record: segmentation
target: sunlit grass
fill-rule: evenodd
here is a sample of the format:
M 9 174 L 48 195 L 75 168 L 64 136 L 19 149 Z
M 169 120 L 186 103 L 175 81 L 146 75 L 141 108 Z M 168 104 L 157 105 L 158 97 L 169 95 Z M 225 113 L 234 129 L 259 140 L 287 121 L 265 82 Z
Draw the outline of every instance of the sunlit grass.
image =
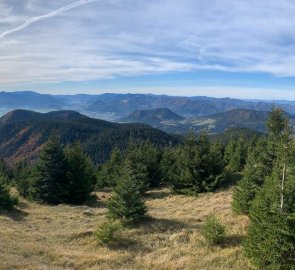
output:
M 99 200 L 92 208 L 87 206 L 70 206 L 66 205 L 52 206 L 39 205 L 22 201 L 19 210 L 12 213 L 0 212 L 0 269 L 156 269 L 249 269 L 249 264 L 242 254 L 241 243 L 244 236 L 248 220 L 246 216 L 238 216 L 233 214 L 230 207 L 231 199 L 231 191 L 225 191 L 203 195 L 197 198 L 171 194 L 168 189 L 160 189 L 149 192 L 146 199 L 149 210 L 149 217 L 136 227 L 123 230 L 115 242 L 108 246 L 98 245 L 93 234 L 99 224 L 105 221 L 105 202 L 110 194 L 104 193 L 97 193 Z M 207 216 L 214 213 L 227 228 L 227 235 L 224 245 L 220 247 L 210 247 L 204 243 L 201 233 L 201 227 Z

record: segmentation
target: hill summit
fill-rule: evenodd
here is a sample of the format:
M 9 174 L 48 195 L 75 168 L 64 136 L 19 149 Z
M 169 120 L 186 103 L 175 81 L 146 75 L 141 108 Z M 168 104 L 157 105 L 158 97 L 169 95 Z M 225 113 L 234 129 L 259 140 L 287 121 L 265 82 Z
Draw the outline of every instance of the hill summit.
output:
M 82 148 L 95 163 L 99 163 L 107 160 L 112 149 L 116 147 L 120 149 L 126 148 L 130 139 L 137 142 L 149 141 L 158 145 L 167 145 L 178 142 L 179 139 L 162 131 L 143 124 L 120 124 L 91 118 L 74 111 L 57 111 L 46 113 L 38 113 L 33 111 L 21 110 L 15 110 L 8 113 L 0 119 L 0 158 L 3 158 L 12 163 L 24 160 L 35 160 L 42 146 L 48 139 L 50 135 L 57 134 L 61 144 L 66 145 L 79 141 Z
M 10 112 L 9 112 L 1 118 L 0 119 L 0 124 L 4 124 L 20 122 L 24 121 L 37 120 L 73 120 L 81 118 L 88 118 L 88 117 L 79 113 L 75 111 L 66 110 L 49 112 L 47 113 L 41 113 L 28 110 L 18 109 L 19 110 L 14 110 Z
M 167 108 L 156 108 L 158 109 L 146 110 L 137 110 L 132 113 L 126 117 L 120 119 L 118 120 L 122 122 L 133 123 L 137 122 L 138 123 L 143 123 L 151 125 L 156 125 L 164 121 L 180 121 L 185 119 L 185 118 L 175 113 L 169 109 Z

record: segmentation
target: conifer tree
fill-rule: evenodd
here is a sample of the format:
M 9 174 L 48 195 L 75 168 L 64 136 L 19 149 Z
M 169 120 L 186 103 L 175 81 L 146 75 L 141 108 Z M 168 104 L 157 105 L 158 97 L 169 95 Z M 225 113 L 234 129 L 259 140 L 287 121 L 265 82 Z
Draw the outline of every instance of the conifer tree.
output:
M 228 163 L 229 165 L 231 159 L 234 154 L 236 146 L 236 141 L 232 139 L 226 144 L 226 146 L 224 152 L 224 161 L 226 166 L 228 166 Z
M 295 268 L 295 206 L 295 157 L 294 142 L 290 134 L 287 123 L 284 119 L 285 125 L 285 130 L 278 135 L 274 141 L 276 158 L 273 163 L 274 165 L 272 174 L 266 178 L 264 185 L 258 193 L 253 203 L 250 213 L 250 225 L 248 231 L 248 236 L 245 242 L 244 247 L 247 256 L 250 257 L 255 264 L 262 269 L 275 269 L 290 270 Z
M 220 159 L 222 159 L 223 166 L 224 164 L 225 166 L 225 162 L 223 158 L 224 158 L 225 146 L 220 140 L 216 140 L 218 141 L 213 142 L 211 146 L 211 152 L 216 153 L 216 155 L 218 155 Z
M 131 141 L 130 140 L 128 147 L 126 151 L 125 158 L 129 162 L 134 179 L 138 182 L 138 184 L 141 188 L 141 192 L 143 193 L 147 191 L 150 187 L 150 183 L 148 177 L 148 173 L 147 166 L 144 154 L 141 150 L 141 146 Z
M 140 146 L 139 150 L 143 158 L 143 161 L 146 166 L 148 182 L 150 187 L 156 187 L 160 185 L 162 179 L 160 163 L 161 162 L 162 154 L 160 150 L 150 142 L 146 142 Z
M 143 200 L 142 189 L 139 182 L 136 180 L 131 168 L 130 162 L 127 159 L 122 166 L 122 173 L 121 178 L 117 180 L 117 184 L 114 189 L 113 194 L 108 204 L 108 214 L 110 218 L 118 219 L 124 224 L 128 225 L 141 220 L 145 216 L 147 209 Z
M 185 138 L 184 146 L 180 147 L 176 156 L 176 161 L 173 167 L 175 175 L 172 180 L 173 189 L 178 192 L 193 193 L 205 192 L 215 189 L 219 183 L 223 169 L 223 163 L 221 154 L 214 151 L 209 140 L 207 132 L 202 132 L 197 136 L 191 132 Z
M 176 179 L 180 174 L 180 169 L 177 162 L 180 154 L 180 147 L 176 147 L 174 148 L 167 148 L 164 150 L 162 159 L 160 165 L 161 169 L 162 181 L 163 182 L 167 184 L 168 183 L 175 185 L 180 182 L 180 179 Z M 176 182 L 175 183 L 175 184 L 172 183 Z
M 104 164 L 102 166 L 100 170 L 97 175 L 97 184 L 98 188 L 108 188 L 116 186 L 116 180 L 120 178 L 123 159 L 122 155 L 119 149 L 115 148 L 112 152 L 109 160 Z
M 268 177 L 263 187 L 259 192 L 253 203 L 253 206 L 250 212 L 250 223 L 246 240 L 244 244 L 244 249 L 247 256 L 261 269 L 281 269 L 283 270 L 294 269 L 295 265 L 295 230 L 294 207 L 292 211 L 280 212 L 280 200 L 278 184 L 277 171 L 272 176 Z M 295 189 L 293 187 L 293 194 L 290 194 L 289 199 L 294 202 L 294 199 L 290 197 L 294 196 Z M 289 204 L 287 208 L 291 208 L 291 204 Z
M 67 184 L 67 197 L 66 201 L 70 203 L 80 204 L 86 201 L 90 194 L 93 190 L 96 180 L 93 165 L 89 158 L 83 154 L 81 147 L 77 142 L 75 145 L 69 146 L 65 149 L 66 170 Z
M 1 180 L 7 184 L 9 182 L 9 178 L 10 178 L 9 172 L 7 168 L 6 164 L 4 160 L 0 158 L 0 175 L 4 178 Z
M 34 168 L 25 162 L 19 162 L 15 167 L 13 171 L 13 181 L 16 187 L 18 192 L 21 196 L 30 200 L 30 199 L 34 199 L 32 195 L 32 193 L 34 194 L 33 186 L 34 184 Z
M 267 142 L 266 138 L 261 138 L 249 153 L 243 173 L 242 179 L 240 180 L 235 188 L 233 195 L 233 201 L 232 205 L 233 209 L 236 213 L 248 213 L 250 209 L 252 202 L 255 197 L 257 192 L 263 184 L 266 176 L 268 176 L 271 172 L 272 168 L 269 167 L 267 162 L 268 158 L 267 153 L 265 150 L 267 146 Z
M 267 138 L 262 138 L 252 147 L 245 166 L 242 179 L 238 183 L 233 195 L 233 210 L 238 213 L 248 213 L 250 209 L 251 204 L 254 199 L 257 192 L 264 182 L 265 178 L 271 174 L 274 164 L 274 162 L 278 156 L 280 145 L 283 141 L 285 135 L 285 139 L 290 139 L 289 131 L 285 129 L 287 124 L 287 120 L 284 115 L 284 112 L 279 108 L 273 107 L 266 124 L 268 129 L 268 134 Z
M 199 180 L 197 177 L 195 183 L 195 184 L 200 185 L 200 192 L 211 191 L 218 186 L 221 176 L 224 167 L 221 153 L 216 151 L 217 150 L 211 146 L 207 132 L 201 132 L 197 138 L 197 161 L 195 169 L 198 173 Z
M 230 149 L 232 152 L 230 153 L 226 152 L 228 156 L 227 157 L 228 161 L 227 162 L 227 170 L 233 173 L 237 173 L 242 171 L 246 160 L 247 150 L 246 144 L 244 138 L 240 137 L 235 143 L 234 145 L 234 149 L 230 148 Z M 230 143 L 230 147 L 232 147 L 231 145 Z
M 268 130 L 268 134 L 275 144 L 277 144 L 282 133 L 285 130 L 286 126 L 287 119 L 284 114 L 284 112 L 281 108 L 273 106 L 271 112 L 270 110 L 269 116 L 266 122 L 266 125 Z
M 173 190 L 178 193 L 190 193 L 194 194 L 200 192 L 199 181 L 198 182 L 199 176 L 196 170 L 195 171 L 195 166 L 197 162 L 197 137 L 193 132 L 189 132 L 184 138 L 184 142 L 182 146 L 178 147 L 175 152 L 175 158 L 174 165 L 170 168 L 174 170 L 170 173 L 171 177 L 171 182 Z
M 272 168 L 274 164 L 273 163 L 275 159 L 276 161 L 277 155 L 278 145 L 281 141 L 282 134 L 287 124 L 287 119 L 284 114 L 284 112 L 281 108 L 273 106 L 266 123 L 266 125 L 268 132 L 268 145 L 266 149 L 266 150 L 268 154 L 268 166 Z
M 0 175 L 0 209 L 11 209 L 17 202 L 17 200 L 11 197 L 9 191 L 8 187 L 5 185 L 5 181 L 4 177 Z
M 33 185 L 31 191 L 31 197 L 35 200 L 51 204 L 56 204 L 60 203 L 65 202 L 67 195 L 67 188 L 66 165 L 65 158 L 63 150 L 56 137 L 51 137 L 45 144 L 40 152 L 39 159 L 36 165 L 35 170 L 33 174 Z

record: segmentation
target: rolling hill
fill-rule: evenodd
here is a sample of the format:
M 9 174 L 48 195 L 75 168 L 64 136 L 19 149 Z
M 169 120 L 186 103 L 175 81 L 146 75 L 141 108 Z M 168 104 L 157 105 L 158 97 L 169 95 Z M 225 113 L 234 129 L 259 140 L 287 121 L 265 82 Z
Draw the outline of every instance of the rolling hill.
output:
M 210 133 L 220 133 L 225 131 L 230 128 L 244 128 L 252 130 L 257 132 L 264 133 L 266 132 L 266 128 L 265 123 L 268 117 L 268 111 L 258 111 L 247 109 L 234 109 L 232 110 L 207 116 L 199 117 L 191 117 L 179 119 L 158 119 L 152 116 L 155 114 L 154 110 L 146 111 L 137 111 L 125 118 L 121 119 L 124 122 L 137 122 L 149 124 L 162 130 L 169 133 L 180 134 L 186 133 L 190 130 L 197 132 L 203 129 L 207 130 Z M 287 117 L 291 120 L 290 121 L 291 126 L 294 126 L 294 119 L 292 115 L 286 112 Z M 150 121 L 151 117 L 154 121 Z
M 143 123 L 148 124 L 155 127 L 160 126 L 162 122 L 171 121 L 181 121 L 185 119 L 185 118 L 177 114 L 166 108 L 158 108 L 160 109 L 146 110 L 137 110 L 131 114 L 127 117 L 119 119 L 118 120 L 119 122 L 134 123 Z
M 43 144 L 45 143 L 51 134 L 58 134 L 60 142 L 66 145 L 77 141 L 81 142 L 82 147 L 95 163 L 104 162 L 109 156 L 110 152 L 114 147 L 118 147 L 122 149 L 126 147 L 130 139 L 137 141 L 141 141 L 148 140 L 158 145 L 164 145 L 178 143 L 178 138 L 159 130 L 143 124 L 121 124 L 109 122 L 103 120 L 93 119 L 73 111 L 59 111 L 47 113 L 38 113 L 30 111 L 19 110 L 15 110 L 0 118 L 0 157 L 12 162 L 24 160 L 34 160 Z

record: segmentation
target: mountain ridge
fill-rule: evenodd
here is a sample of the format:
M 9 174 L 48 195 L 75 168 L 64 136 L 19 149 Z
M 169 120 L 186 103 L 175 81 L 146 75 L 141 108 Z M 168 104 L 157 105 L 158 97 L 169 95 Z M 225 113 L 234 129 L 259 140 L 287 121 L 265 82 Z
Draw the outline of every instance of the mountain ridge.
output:
M 262 111 L 270 111 L 274 103 L 267 101 L 259 100 L 247 100 L 228 98 L 219 98 L 200 96 L 187 97 L 181 96 L 175 96 L 148 94 L 121 94 L 109 93 L 93 95 L 84 94 L 70 95 L 58 95 L 42 94 L 31 91 L 7 92 L 2 91 L 0 94 L 0 115 L 15 109 L 24 109 L 42 112 L 61 110 L 73 110 L 94 118 L 98 118 L 108 120 L 114 120 L 125 117 L 137 110 L 148 110 L 162 108 L 166 108 L 183 117 L 198 117 L 211 115 L 235 109 L 248 109 Z M 295 114 L 295 102 L 289 101 L 280 101 L 275 103 L 291 114 Z

